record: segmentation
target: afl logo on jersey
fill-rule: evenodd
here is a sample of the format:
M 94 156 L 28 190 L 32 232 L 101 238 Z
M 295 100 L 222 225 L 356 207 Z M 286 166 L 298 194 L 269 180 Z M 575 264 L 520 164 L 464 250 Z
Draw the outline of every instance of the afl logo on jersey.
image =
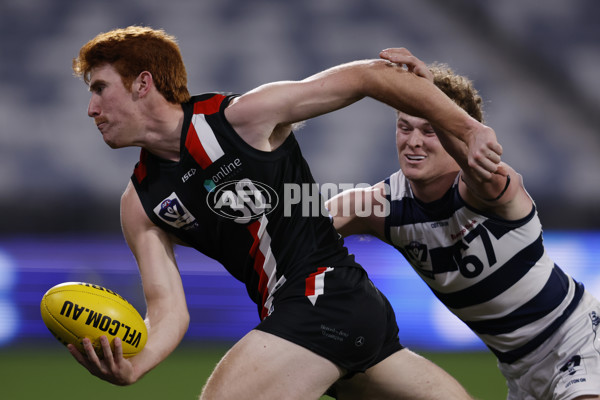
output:
M 199 225 L 198 224 L 195 218 L 183 204 L 175 192 L 173 193 L 159 203 L 153 210 L 156 215 L 162 220 L 173 227 L 187 230 L 195 228 Z
M 216 186 L 213 190 L 208 193 L 206 198 L 208 207 L 219 216 L 232 220 L 237 223 L 244 224 L 257 219 L 264 215 L 268 214 L 274 210 L 278 203 L 278 195 L 274 189 L 263 183 L 246 179 L 226 182 Z

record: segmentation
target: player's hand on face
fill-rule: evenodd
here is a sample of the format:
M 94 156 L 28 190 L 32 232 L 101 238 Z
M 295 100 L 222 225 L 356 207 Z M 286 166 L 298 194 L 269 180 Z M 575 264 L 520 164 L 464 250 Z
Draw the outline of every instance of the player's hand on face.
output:
M 84 349 L 84 353 L 80 352 L 74 345 L 70 344 L 67 347 L 74 358 L 92 374 L 111 383 L 122 386 L 130 384 L 134 382 L 133 376 L 134 372 L 132 363 L 123 357 L 123 351 L 121 339 L 117 337 L 113 340 L 114 352 L 111 348 L 110 343 L 106 336 L 101 336 L 100 341 L 103 354 L 101 359 L 96 352 L 90 339 L 85 337 L 82 341 Z
M 482 124 L 478 131 L 471 135 L 467 145 L 469 150 L 468 159 L 468 164 L 477 175 L 483 180 L 489 180 L 493 174 L 503 174 L 504 170 L 501 166 L 502 147 L 497 141 L 495 132 L 490 128 Z
M 379 53 L 380 58 L 385 59 L 399 65 L 405 65 L 408 71 L 425 78 L 433 82 L 433 75 L 425 63 L 413 55 L 410 51 L 405 48 L 387 48 Z

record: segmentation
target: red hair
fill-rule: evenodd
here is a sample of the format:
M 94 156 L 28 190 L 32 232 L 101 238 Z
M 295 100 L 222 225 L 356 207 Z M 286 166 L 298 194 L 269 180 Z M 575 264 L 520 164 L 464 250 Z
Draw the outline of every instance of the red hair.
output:
M 187 88 L 187 76 L 180 50 L 174 37 L 167 34 L 162 30 L 156 30 L 148 27 L 131 26 L 121 29 L 117 29 L 98 35 L 87 43 L 80 49 L 78 57 L 73 59 L 73 70 L 76 76 L 80 77 L 89 85 L 91 69 L 107 63 L 113 66 L 121 76 L 124 86 L 129 89 L 136 78 L 141 72 L 146 71 L 151 72 L 156 89 L 171 103 L 182 103 L 187 101 L 191 98 Z

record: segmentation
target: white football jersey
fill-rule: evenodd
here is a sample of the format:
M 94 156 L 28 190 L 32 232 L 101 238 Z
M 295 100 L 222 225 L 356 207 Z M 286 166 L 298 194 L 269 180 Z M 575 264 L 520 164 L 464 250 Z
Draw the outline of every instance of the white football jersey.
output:
M 583 285 L 564 273 L 547 254 L 544 247 L 541 223 L 534 205 L 529 216 L 517 221 L 507 221 L 478 211 L 465 204 L 458 191 L 458 176 L 450 190 L 439 200 L 426 204 L 414 198 L 408 181 L 399 170 L 385 181 L 389 186 L 387 196 L 392 209 L 385 222 L 385 237 L 399 250 L 436 295 L 450 310 L 470 327 L 496 355 L 501 362 L 511 363 L 533 350 L 552 334 L 563 323 L 580 301 L 584 291 Z

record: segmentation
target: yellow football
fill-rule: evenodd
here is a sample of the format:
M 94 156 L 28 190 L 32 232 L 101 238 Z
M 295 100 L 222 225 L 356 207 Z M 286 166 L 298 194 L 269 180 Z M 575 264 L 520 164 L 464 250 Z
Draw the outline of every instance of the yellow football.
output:
M 124 358 L 131 357 L 140 352 L 143 348 L 147 340 L 147 329 L 143 319 L 137 310 L 126 300 L 118 294 L 106 288 L 93 284 L 81 282 L 66 282 L 53 287 L 44 294 L 40 306 L 42 319 L 49 330 L 64 345 L 71 343 L 83 352 L 82 340 L 85 336 L 91 340 L 98 354 L 102 355 L 99 337 L 105 335 L 109 340 L 113 348 L 113 339 L 118 336 L 122 341 Z

